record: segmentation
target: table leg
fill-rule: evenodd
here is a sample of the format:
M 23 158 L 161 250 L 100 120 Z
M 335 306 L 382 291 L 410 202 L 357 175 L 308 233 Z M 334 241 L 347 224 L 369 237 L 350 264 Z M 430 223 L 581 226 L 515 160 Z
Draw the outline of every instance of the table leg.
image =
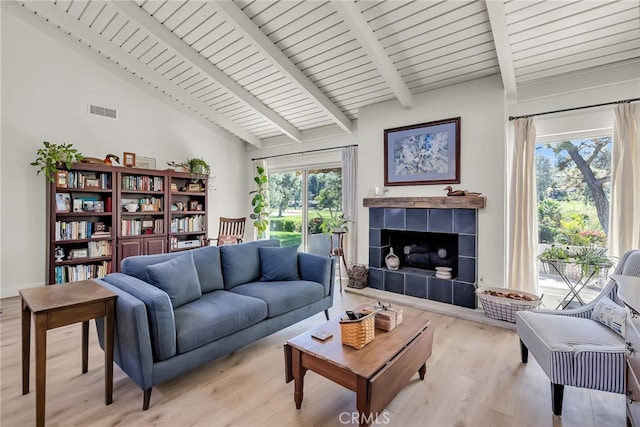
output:
M 299 349 L 293 348 L 292 357 L 293 372 L 294 382 L 294 400 L 297 410 L 301 408 L 303 398 L 304 376 L 306 372 L 306 369 L 302 367 L 302 355 Z
M 47 318 L 46 314 L 35 314 L 35 342 L 36 364 L 36 426 L 41 427 L 45 426 L 45 407 L 46 385 L 46 365 L 47 343 Z
M 358 413 L 359 419 L 359 426 L 364 427 L 369 426 L 372 419 L 371 413 L 370 388 L 370 382 L 365 378 L 359 377 L 357 378 L 356 393 L 356 408 Z
M 89 321 L 83 321 L 82 324 L 82 373 L 84 374 L 88 372 L 88 343 L 89 325 Z
M 418 371 L 420 379 L 420 380 L 424 380 L 424 379 L 426 372 L 426 363 L 420 367 Z
M 110 300 L 106 302 L 105 331 L 105 404 L 108 405 L 113 402 L 113 369 L 114 347 L 114 336 L 115 314 L 115 300 Z
M 22 394 L 29 394 L 30 363 L 30 350 L 31 328 L 31 311 L 23 299 L 22 304 L 22 323 L 21 327 L 22 337 Z

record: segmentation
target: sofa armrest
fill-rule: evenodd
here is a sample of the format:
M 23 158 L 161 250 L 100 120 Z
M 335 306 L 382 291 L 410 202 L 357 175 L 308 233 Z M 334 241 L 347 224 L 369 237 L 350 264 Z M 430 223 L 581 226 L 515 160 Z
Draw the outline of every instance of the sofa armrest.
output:
M 299 274 L 301 279 L 316 282 L 322 284 L 325 288 L 325 296 L 333 295 L 333 279 L 335 275 L 335 261 L 332 257 L 300 252 L 298 255 L 298 266 Z
M 142 301 L 119 288 L 99 279 L 93 279 L 100 285 L 117 294 L 115 311 L 116 315 L 115 328 L 115 345 L 114 354 L 116 362 L 129 377 L 143 390 L 150 388 L 152 384 L 153 359 L 146 307 Z M 95 319 L 100 346 L 104 349 L 104 317 Z
M 150 333 L 154 359 L 159 361 L 167 359 L 174 356 L 177 352 L 176 335 L 176 328 L 173 308 L 168 294 L 162 290 L 148 283 L 131 276 L 121 273 L 112 273 L 103 278 L 104 281 L 126 292 L 142 301 L 145 305 L 147 310 Z

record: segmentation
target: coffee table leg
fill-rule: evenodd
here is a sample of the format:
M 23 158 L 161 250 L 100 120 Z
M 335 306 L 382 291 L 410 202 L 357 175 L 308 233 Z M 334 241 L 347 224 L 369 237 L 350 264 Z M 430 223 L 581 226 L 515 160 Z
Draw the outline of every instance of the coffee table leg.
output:
M 30 361 L 30 350 L 31 328 L 31 312 L 26 303 L 22 300 L 22 394 L 29 394 Z
M 420 367 L 418 371 L 420 379 L 420 380 L 424 380 L 424 379 L 426 372 L 426 361 L 425 364 L 424 364 Z
M 304 376 L 306 372 L 306 369 L 302 367 L 301 352 L 297 349 L 293 347 L 292 358 L 293 371 L 294 383 L 294 399 L 297 409 L 301 408 L 303 398 Z
M 89 325 L 89 321 L 83 321 L 82 324 L 82 373 L 84 374 L 88 372 L 88 343 Z
M 371 421 L 370 411 L 371 413 L 370 400 L 370 382 L 365 378 L 359 377 L 357 378 L 356 393 L 356 408 L 359 415 L 359 426 L 369 426 L 369 422 Z
M 46 370 L 47 336 L 47 322 L 46 315 L 42 315 L 36 314 L 35 319 L 35 338 L 36 368 L 36 425 L 39 427 L 45 425 L 45 407 L 46 385 Z

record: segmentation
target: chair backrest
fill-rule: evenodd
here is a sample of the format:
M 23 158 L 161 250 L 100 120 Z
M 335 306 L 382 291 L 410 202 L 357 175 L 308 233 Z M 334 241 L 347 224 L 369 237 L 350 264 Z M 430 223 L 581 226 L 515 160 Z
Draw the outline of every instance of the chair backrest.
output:
M 217 243 L 218 246 L 229 244 L 241 243 L 244 238 L 245 227 L 246 221 L 246 217 L 236 218 L 230 218 L 220 217 L 219 229 Z

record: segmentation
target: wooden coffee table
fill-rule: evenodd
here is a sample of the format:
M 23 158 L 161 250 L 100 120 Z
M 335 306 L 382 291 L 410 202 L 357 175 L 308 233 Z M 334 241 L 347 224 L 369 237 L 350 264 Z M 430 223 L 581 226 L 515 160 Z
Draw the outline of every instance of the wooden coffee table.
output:
M 433 335 L 434 329 L 431 321 L 416 316 L 404 315 L 404 321 L 389 333 L 376 329 L 375 339 L 360 350 L 343 345 L 341 341 L 339 321 L 334 319 L 288 341 L 284 346 L 286 383 L 295 380 L 294 399 L 297 408 L 300 409 L 303 398 L 303 379 L 307 370 L 311 370 L 351 390 L 356 392 L 356 404 L 361 426 L 366 426 L 376 419 L 417 371 L 422 381 L 426 372 L 426 362 L 432 353 Z M 321 341 L 310 336 L 317 330 L 330 331 L 334 336 L 325 341 Z

